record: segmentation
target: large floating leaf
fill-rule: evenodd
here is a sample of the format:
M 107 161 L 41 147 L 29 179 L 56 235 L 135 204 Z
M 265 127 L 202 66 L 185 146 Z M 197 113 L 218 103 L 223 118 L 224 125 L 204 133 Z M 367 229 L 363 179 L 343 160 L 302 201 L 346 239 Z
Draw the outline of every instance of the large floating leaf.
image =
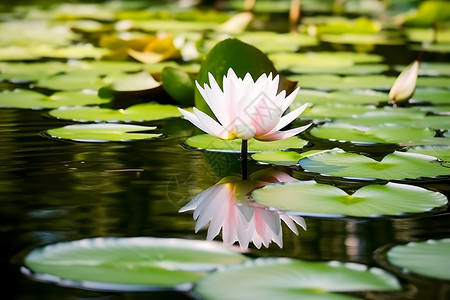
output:
M 354 263 L 330 262 L 312 262 L 283 258 L 260 258 L 241 264 L 225 267 L 209 274 L 199 281 L 194 291 L 207 300 L 244 299 L 281 299 L 285 300 L 296 299 L 305 299 L 322 300 L 329 299 L 343 300 L 356 299 L 353 297 L 341 294 L 335 294 L 331 292 L 376 291 L 399 291 L 401 287 L 397 280 L 390 274 L 378 268 L 369 269 L 364 265 Z
M 62 108 L 50 111 L 49 115 L 58 119 L 72 120 L 80 122 L 122 122 L 133 121 L 137 122 L 150 121 L 181 116 L 176 106 L 170 105 L 164 105 L 152 102 L 152 103 L 137 104 L 124 109 L 111 109 L 95 107 L 74 107 Z
M 173 288 L 177 285 L 194 282 L 204 275 L 206 271 L 212 270 L 221 265 L 240 262 L 246 260 L 246 257 L 222 247 L 218 244 L 202 241 L 193 241 L 178 239 L 167 239 L 144 237 L 134 238 L 97 238 L 51 244 L 31 251 L 25 258 L 25 266 L 31 270 L 31 276 L 39 280 L 73 287 L 103 290 L 147 290 Z
M 432 192 L 422 188 L 410 185 L 403 184 L 389 183 L 385 185 L 367 185 L 350 194 L 332 185 L 320 184 L 313 181 L 297 181 L 288 183 L 272 184 L 256 190 L 252 194 L 254 200 L 264 205 L 282 210 L 292 211 L 302 215 L 317 215 L 321 216 L 328 215 L 334 216 L 339 215 L 357 217 L 368 217 L 384 215 L 401 215 L 407 213 L 416 213 L 425 212 L 444 205 L 448 202 L 446 197 L 442 194 L 437 192 Z
M 346 104 L 360 105 L 367 104 L 375 104 L 381 102 L 385 102 L 389 101 L 387 93 L 378 92 L 373 90 L 356 90 L 352 91 L 348 90 L 339 90 L 331 92 L 305 89 L 301 88 L 297 96 L 292 105 L 296 105 L 300 106 L 304 103 L 323 104 L 337 104 L 335 103 Z
M 450 105 L 450 90 L 446 89 L 430 88 L 417 88 L 414 93 L 413 98 L 413 100 L 418 100 L 433 103 L 431 104 L 437 105 L 441 104 Z
M 378 34 L 362 34 L 352 33 L 336 35 L 337 34 L 327 34 L 320 36 L 320 40 L 326 42 L 340 44 L 363 45 L 400 45 L 404 43 L 404 41 L 399 35 L 395 34 L 386 34 L 382 32 Z
M 47 130 L 47 133 L 50 137 L 58 139 L 65 139 L 83 142 L 97 142 L 120 141 L 126 141 L 148 139 L 159 137 L 161 134 L 147 133 L 143 133 L 147 131 L 156 129 L 156 127 L 141 126 L 122 124 L 84 124 L 80 125 L 70 125 L 58 128 Z
M 450 280 L 450 262 L 449 258 L 450 248 L 450 238 L 435 240 L 430 240 L 419 242 L 411 242 L 407 244 L 395 246 L 388 250 L 387 255 L 388 261 L 393 265 L 402 269 L 402 272 L 407 274 L 411 273 L 434 278 L 446 280 Z
M 300 86 L 304 88 L 329 90 L 350 89 L 390 89 L 395 79 L 394 77 L 390 77 L 383 75 L 354 76 L 347 76 L 343 77 L 335 75 L 292 75 L 288 77 L 290 80 L 294 80 L 298 81 Z
M 413 153 L 408 153 L 396 151 L 385 156 L 380 162 L 366 156 L 353 153 L 345 152 L 340 149 L 334 149 L 309 156 L 300 160 L 299 165 L 307 171 L 332 176 L 352 178 L 370 179 L 375 178 L 388 180 L 413 179 L 450 175 L 450 169 L 441 165 L 435 157 Z
M 320 104 L 307 109 L 302 113 L 301 118 L 321 119 L 342 118 L 351 117 L 354 115 L 361 114 L 372 111 L 376 109 L 374 106 L 368 106 L 354 105 L 342 104 L 336 103 L 338 104 L 330 104 L 326 105 Z
M 434 137 L 435 133 L 433 130 L 428 129 L 414 128 L 393 124 L 386 124 L 371 126 L 372 127 L 354 125 L 343 123 L 332 122 L 313 128 L 310 132 L 312 136 L 323 139 L 342 142 L 351 142 L 357 144 L 384 143 L 394 143 L 409 142 L 407 143 L 419 142 L 427 138 Z
M 450 146 L 449 144 L 447 145 L 434 145 L 418 146 L 412 147 L 407 150 L 407 152 L 414 153 L 418 153 L 436 157 L 437 158 L 443 161 L 450 161 Z
M 331 69 L 346 68 L 354 66 L 355 64 L 368 63 L 376 63 L 382 61 L 382 57 L 375 54 L 371 54 L 347 52 L 310 52 L 306 53 L 275 53 L 268 56 L 270 58 L 278 69 L 284 69 L 299 73 L 322 73 L 331 68 Z M 314 72 L 314 68 L 316 68 L 317 72 Z
M 207 134 L 202 134 L 200 135 L 192 136 L 185 141 L 185 144 L 192 148 L 201 149 L 214 152 L 227 152 L 236 153 L 241 151 L 241 139 L 225 140 L 214 137 Z M 259 141 L 251 138 L 248 142 L 248 150 L 250 153 L 255 152 L 271 150 L 288 149 L 296 148 L 301 148 L 307 144 L 308 142 L 297 137 L 293 137 L 282 140 L 274 141 Z
M 423 77 L 419 76 L 417 82 L 417 86 L 420 87 L 427 87 L 444 88 L 448 88 L 450 85 L 450 78 L 448 77 L 439 76 L 431 77 L 432 76 Z
M 66 64 L 59 62 L 43 62 L 29 63 L 7 62 L 2 62 L 0 65 L 0 78 L 15 81 L 36 81 L 43 77 L 53 75 L 63 71 L 67 68 Z
M 85 91 L 67 92 L 57 92 L 49 96 L 44 95 L 35 91 L 18 89 L 13 91 L 3 91 L 0 95 L 0 107 L 22 108 L 27 109 L 38 109 L 55 108 L 63 106 L 99 104 L 105 103 L 111 101 L 108 99 L 103 99 L 97 96 L 96 92 Z
M 290 151 L 273 150 L 269 151 L 263 151 L 258 153 L 252 154 L 251 158 L 257 161 L 264 163 L 277 165 L 282 166 L 293 166 L 297 165 L 299 160 L 309 155 L 323 151 L 321 150 L 312 150 L 301 153 Z
M 253 45 L 265 53 L 274 52 L 289 51 L 296 51 L 302 47 L 314 46 L 318 43 L 316 38 L 307 35 L 301 34 L 295 34 L 287 33 L 289 34 L 278 33 L 266 31 L 262 32 L 261 31 L 257 32 L 245 32 L 237 37 L 247 43 Z

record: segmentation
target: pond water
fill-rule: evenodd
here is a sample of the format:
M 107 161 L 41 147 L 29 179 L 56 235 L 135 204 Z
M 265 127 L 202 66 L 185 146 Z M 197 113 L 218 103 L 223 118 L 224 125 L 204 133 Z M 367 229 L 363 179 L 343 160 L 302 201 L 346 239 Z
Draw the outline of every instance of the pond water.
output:
M 47 110 L 1 108 L 0 113 L 0 238 L 1 245 L 0 256 L 3 299 L 192 299 L 191 295 L 181 292 L 104 292 L 64 287 L 32 280 L 20 272 L 24 257 L 35 246 L 94 237 L 154 237 L 205 240 L 206 230 L 194 233 L 195 221 L 190 213 L 178 213 L 179 209 L 201 192 L 215 184 L 225 176 L 239 172 L 239 154 L 224 154 L 227 162 L 216 165 L 213 154 L 191 149 L 183 145 L 184 140 L 198 131 L 181 117 L 143 123 L 156 126 L 163 136 L 157 139 L 125 142 L 75 142 L 52 139 L 45 134 L 46 130 L 66 125 L 70 122 L 50 118 Z M 450 237 L 450 213 L 447 206 L 432 212 L 402 216 L 373 218 L 304 216 L 308 230 L 299 229 L 299 236 L 283 226 L 283 248 L 272 243 L 268 248 L 250 247 L 249 257 L 285 257 L 319 261 L 335 260 L 360 263 L 370 266 L 381 266 L 375 253 L 382 247 L 414 241 Z M 450 299 L 450 283 L 446 281 L 411 275 L 408 279 L 400 278 L 405 287 L 402 292 L 388 293 L 361 292 L 354 295 L 370 299 Z M 298 179 L 313 179 L 350 190 L 367 184 L 363 182 L 304 173 L 299 167 L 291 175 Z M 386 63 L 407 64 L 417 53 L 412 51 L 398 52 L 399 46 L 388 48 L 380 47 L 377 53 L 384 55 Z M 390 145 L 360 146 L 338 143 L 343 149 L 375 155 L 386 154 L 400 147 Z M 450 196 L 449 176 L 431 180 L 418 180 L 414 184 Z M 303 138 L 313 140 L 315 149 L 331 149 L 336 144 L 319 140 L 305 134 Z M 252 171 L 271 167 L 250 161 L 249 167 Z M 445 61 L 447 56 L 428 54 L 427 60 Z M 6 90 L 23 85 L 3 82 L 0 88 Z M 333 50 L 327 43 L 320 50 Z

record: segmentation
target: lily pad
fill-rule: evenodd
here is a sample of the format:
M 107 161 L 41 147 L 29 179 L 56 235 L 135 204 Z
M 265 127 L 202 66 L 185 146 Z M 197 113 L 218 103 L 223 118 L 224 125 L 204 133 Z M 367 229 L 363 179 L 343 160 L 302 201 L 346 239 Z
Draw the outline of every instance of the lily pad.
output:
M 109 83 L 105 79 L 98 76 L 98 75 L 86 72 L 78 72 L 74 73 L 69 73 L 57 74 L 40 79 L 36 84 L 37 87 L 46 88 L 54 90 L 79 90 L 88 89 L 97 90 L 103 86 L 107 85 Z
M 414 93 L 412 101 L 417 100 L 428 102 L 435 105 L 450 105 L 450 90 L 446 89 L 434 88 L 417 88 Z
M 67 67 L 67 65 L 61 62 L 37 62 L 33 63 L 11 62 L 2 62 L 0 65 L 0 78 L 9 80 L 14 81 L 36 81 L 44 77 L 56 74 L 64 71 Z
M 349 178 L 368 179 L 372 179 L 376 178 L 386 180 L 416 179 L 425 178 L 431 178 L 450 175 L 450 169 L 441 165 L 435 157 L 419 154 L 396 151 L 387 155 L 380 161 L 375 160 L 366 156 L 353 153 L 346 152 L 340 149 L 335 149 L 311 155 L 299 161 L 299 165 L 307 171 L 317 173 L 324 175 Z
M 247 43 L 253 45 L 265 53 L 286 51 L 286 52 L 290 51 L 294 52 L 298 50 L 299 48 L 304 47 L 316 46 L 318 43 L 316 38 L 309 36 L 305 34 L 279 33 L 267 31 L 259 31 L 255 32 L 245 32 L 237 37 Z
M 420 87 L 429 87 L 442 88 L 446 88 L 450 87 L 450 79 L 449 77 L 437 76 L 426 76 L 428 77 L 419 76 L 417 82 L 417 86 Z
M 385 215 L 402 215 L 408 213 L 420 213 L 429 211 L 435 208 L 444 206 L 448 203 L 447 199 L 443 194 L 431 191 L 415 186 L 403 184 L 389 183 L 385 185 L 367 185 L 350 194 L 332 185 L 320 184 L 313 181 L 296 181 L 286 183 L 272 184 L 256 190 L 252 194 L 253 199 L 261 204 L 300 215 L 329 216 L 374 217 Z
M 336 35 L 338 34 L 325 34 L 320 36 L 320 40 L 326 42 L 338 44 L 364 45 L 400 45 L 404 44 L 404 40 L 398 35 L 394 34 L 386 34 L 382 32 L 377 34 L 363 34 L 351 33 Z
M 288 78 L 299 82 L 301 87 L 310 89 L 333 90 L 356 89 L 383 89 L 388 90 L 392 85 L 395 79 L 396 78 L 383 75 L 352 76 L 346 76 L 342 77 L 337 75 L 290 75 Z
M 82 142 L 95 142 L 122 141 L 140 140 L 156 138 L 161 136 L 161 134 L 147 133 L 140 133 L 156 129 L 156 127 L 141 126 L 122 124 L 82 124 L 80 125 L 70 125 L 58 128 L 46 130 L 46 133 L 51 137 L 57 139 L 64 139 Z
M 79 122 L 128 122 L 132 121 L 139 122 L 158 120 L 174 117 L 178 117 L 181 116 L 176 106 L 172 105 L 164 105 L 152 102 L 151 103 L 137 104 L 124 109 L 112 109 L 96 107 L 70 107 L 62 108 L 50 111 L 49 115 L 55 118 L 60 119 L 71 120 Z
M 398 291 L 402 288 L 394 276 L 378 268 L 368 268 L 364 265 L 353 263 L 344 263 L 335 261 L 327 262 L 318 262 L 297 260 L 288 258 L 259 258 L 245 263 L 225 267 L 209 274 L 199 281 L 194 291 L 205 299 L 211 300 L 234 299 L 281 299 L 285 300 L 296 299 L 332 299 L 347 300 L 356 298 L 342 294 L 336 294 L 332 292 L 377 291 Z
M 305 89 L 301 88 L 296 98 L 291 106 L 297 105 L 300 106 L 304 103 L 321 104 L 337 104 L 335 103 L 346 104 L 360 105 L 375 104 L 381 102 L 387 102 L 389 99 L 387 93 L 380 92 L 368 89 L 350 90 L 340 90 L 329 92 L 314 90 Z
M 109 99 L 103 99 L 97 96 L 97 93 L 88 90 L 84 91 L 64 92 L 57 92 L 49 96 L 30 90 L 17 89 L 13 91 L 4 91 L 0 93 L 0 107 L 31 109 L 39 109 L 56 108 L 64 106 L 99 104 L 106 103 L 110 101 Z
M 308 73 L 302 71 L 305 67 L 305 70 L 313 70 L 313 68 L 317 68 L 321 74 L 328 68 L 345 68 L 350 67 L 356 64 L 373 63 L 381 62 L 383 58 L 380 55 L 373 54 L 346 52 L 308 52 L 306 53 L 275 53 L 268 56 L 270 58 L 278 69 L 289 70 L 297 73 Z
M 259 162 L 276 165 L 281 166 L 293 166 L 297 165 L 299 160 L 309 155 L 323 151 L 324 150 L 312 150 L 300 153 L 291 151 L 270 150 L 272 151 L 264 151 L 257 153 L 252 154 L 251 158 Z
M 241 151 L 241 139 L 228 140 L 224 140 L 205 134 L 189 137 L 185 142 L 186 145 L 193 148 L 214 152 L 220 152 L 237 153 Z M 304 147 L 309 142 L 296 137 L 293 137 L 276 141 L 259 141 L 251 138 L 248 142 L 248 153 L 278 149 L 296 149 Z
M 32 250 L 25 258 L 25 265 L 28 269 L 31 277 L 41 281 L 79 288 L 119 291 L 171 289 L 183 284 L 195 282 L 205 274 L 221 265 L 246 261 L 246 257 L 222 246 L 211 242 L 190 240 L 143 237 L 133 238 L 95 238 L 52 244 Z
M 435 137 L 435 133 L 433 130 L 425 128 L 414 128 L 393 124 L 382 124 L 369 127 L 367 126 L 353 125 L 345 123 L 331 122 L 311 129 L 310 134 L 314 137 L 333 141 L 346 142 L 350 142 L 356 144 L 390 143 L 392 144 L 404 142 L 412 143 L 413 142 L 419 142 L 427 138 Z
M 301 118 L 321 119 L 342 118 L 348 118 L 358 114 L 362 114 L 377 109 L 373 106 L 366 106 L 356 105 L 342 104 L 338 103 L 336 104 L 328 104 L 326 105 L 322 104 L 316 105 L 311 108 L 307 108 L 301 116 Z
M 445 280 L 450 280 L 450 261 L 448 258 L 450 251 L 450 241 L 449 237 L 444 239 L 436 240 L 430 240 L 418 242 L 411 242 L 404 245 L 397 245 L 388 250 L 387 254 L 387 258 L 390 263 L 395 266 L 402 269 L 402 273 L 410 274 L 410 273 L 423 276 Z
M 426 155 L 433 156 L 443 161 L 445 161 L 449 162 L 450 160 L 450 145 L 426 145 L 424 146 L 415 146 L 408 149 L 407 152 L 413 153 L 417 153 Z

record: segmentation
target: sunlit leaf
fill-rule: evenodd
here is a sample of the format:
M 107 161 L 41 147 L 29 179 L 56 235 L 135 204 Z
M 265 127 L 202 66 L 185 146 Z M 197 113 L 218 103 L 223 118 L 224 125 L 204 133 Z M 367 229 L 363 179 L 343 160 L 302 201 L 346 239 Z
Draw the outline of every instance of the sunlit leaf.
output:
M 446 145 L 435 145 L 419 146 L 415 146 L 408 149 L 407 152 L 414 153 L 418 153 L 426 155 L 433 156 L 443 161 L 450 161 L 450 144 Z
M 355 90 L 340 90 L 329 92 L 314 90 L 310 90 L 301 88 L 297 96 L 292 105 L 293 106 L 297 105 L 299 106 L 304 103 L 323 104 L 332 104 L 336 103 L 349 104 L 359 105 L 370 104 L 375 104 L 381 102 L 388 102 L 388 97 L 387 93 L 378 92 L 373 90 L 365 90 L 361 89 Z
M 435 42 L 444 44 L 446 43 L 450 43 L 450 30 L 447 28 L 439 28 L 437 32 L 432 28 L 406 28 L 405 33 L 409 41 L 415 42 L 426 43 L 431 43 Z
M 382 32 L 377 34 L 361 34 L 349 33 L 337 35 L 335 34 L 327 34 L 320 36 L 320 40 L 325 42 L 339 44 L 364 45 L 400 45 L 404 44 L 404 40 L 398 35 L 394 34 L 386 34 Z
M 79 44 L 71 46 L 63 47 L 54 47 L 42 46 L 33 48 L 33 53 L 42 57 L 56 58 L 79 59 L 88 58 L 99 59 L 108 54 L 109 50 L 105 48 L 96 47 L 91 44 Z
M 300 85 L 304 88 L 328 90 L 351 89 L 390 89 L 395 79 L 394 77 L 390 77 L 383 75 L 354 76 L 347 76 L 343 77 L 335 75 L 292 75 L 287 78 L 293 80 L 298 81 Z
M 201 134 L 188 138 L 184 143 L 190 147 L 215 152 L 221 152 L 236 153 L 241 151 L 241 139 L 225 140 L 214 137 L 207 134 Z M 273 141 L 259 141 L 254 139 L 248 140 L 248 151 L 251 153 L 255 152 L 271 150 L 294 149 L 303 148 L 308 142 L 297 137 L 292 137 L 283 140 Z
M 168 118 L 181 116 L 176 106 L 170 105 L 164 105 L 155 103 L 136 104 L 125 109 L 111 109 L 95 107 L 82 107 L 62 108 L 50 111 L 49 115 L 55 118 L 60 119 L 71 120 L 81 122 L 126 122 L 133 121 L 138 122 L 158 120 Z
M 413 100 L 418 100 L 432 103 L 433 104 L 443 104 L 450 105 L 450 90 L 446 89 L 432 88 L 417 88 L 413 96 Z
M 312 150 L 300 153 L 291 151 L 270 150 L 272 151 L 264 151 L 257 153 L 252 154 L 251 158 L 259 162 L 276 165 L 281 166 L 293 166 L 297 165 L 299 160 L 309 155 L 323 151 L 321 150 Z
M 258 31 L 254 32 L 244 32 L 237 37 L 244 42 L 253 45 L 265 53 L 274 52 L 283 52 L 296 51 L 302 47 L 307 47 L 314 46 L 318 44 L 316 38 L 307 35 L 301 34 L 282 33 L 278 33 L 267 31 Z
M 436 23 L 450 20 L 450 4 L 446 1 L 423 1 L 419 6 L 415 14 L 405 19 L 403 25 L 407 26 L 416 27 L 432 27 Z
M 358 144 L 382 143 L 419 142 L 424 139 L 433 137 L 436 133 L 434 131 L 426 128 L 414 128 L 393 124 L 387 124 L 375 125 L 370 127 L 354 125 L 344 123 L 332 122 L 313 128 L 310 132 L 311 135 L 318 138 L 343 142 L 350 142 Z
M 446 280 L 450 280 L 450 262 L 448 259 L 448 255 L 450 252 L 450 238 L 445 238 L 447 239 L 430 240 L 418 242 L 410 242 L 404 245 L 397 245 L 388 250 L 387 255 L 388 262 L 397 267 L 401 268 L 401 272 L 405 274 L 415 274 L 417 275 Z
M 319 173 L 324 175 L 350 178 L 371 179 L 375 178 L 389 180 L 432 178 L 440 176 L 446 176 L 450 175 L 450 169 L 441 165 L 435 157 L 419 154 L 402 152 L 396 151 L 387 155 L 380 161 L 375 160 L 366 156 L 353 153 L 345 152 L 339 148 L 311 155 L 299 161 L 299 165 L 304 169 L 309 172 Z
M 174 43 L 174 39 L 172 35 L 165 35 L 160 37 L 159 36 L 149 42 L 142 51 L 137 51 L 133 49 L 128 49 L 128 54 L 135 59 L 139 61 L 147 64 L 151 64 L 155 63 L 172 58 L 177 58 L 181 56 L 179 49 L 175 47 Z
M 156 127 L 141 126 L 122 124 L 83 124 L 81 125 L 70 125 L 58 128 L 46 130 L 46 133 L 51 137 L 57 139 L 62 139 L 83 142 L 97 142 L 120 141 L 125 141 L 149 139 L 158 137 L 162 134 L 148 133 L 140 133 L 156 129 Z
M 195 282 L 207 272 L 225 264 L 235 263 L 245 261 L 246 257 L 222 246 L 211 242 L 176 239 L 168 239 L 145 237 L 136 237 L 134 238 L 96 238 L 52 244 L 32 250 L 25 258 L 25 265 L 31 272 L 30 276 L 38 280 L 62 285 L 88 289 L 124 291 L 137 290 L 153 290 L 173 288 L 180 284 Z
M 281 299 L 285 300 L 296 299 L 305 299 L 322 300 L 326 299 L 347 300 L 356 298 L 342 294 L 335 294 L 331 292 L 370 291 L 398 291 L 402 289 L 395 277 L 381 269 L 375 268 L 370 269 L 364 265 L 353 263 L 344 263 L 335 261 L 329 262 L 318 262 L 297 260 L 286 258 L 260 258 L 245 263 L 224 267 L 215 272 L 210 273 L 199 281 L 195 288 L 195 292 L 202 296 L 202 298 L 210 300 L 235 299 Z
M 411 185 L 391 183 L 384 185 L 367 185 L 357 190 L 353 193 L 348 193 L 332 185 L 320 184 L 313 181 L 295 181 L 295 182 L 272 184 L 260 189 L 253 191 L 252 196 L 255 201 L 269 207 L 274 207 L 278 209 L 301 215 L 332 216 L 375 217 L 385 215 L 401 215 L 407 213 L 415 213 L 426 212 L 438 207 L 441 207 L 447 204 L 447 198 L 441 193 L 429 191 L 425 189 Z
M 438 76 L 436 77 L 419 77 L 417 81 L 417 86 L 424 87 L 446 88 L 450 87 L 450 78 L 448 77 Z
M 116 80 L 111 84 L 107 86 L 103 87 L 99 90 L 99 96 L 106 98 L 113 98 L 117 93 L 123 94 L 127 93 L 130 94 L 134 92 L 149 92 L 161 86 L 161 83 L 157 81 L 147 72 L 140 72 L 128 76 L 122 79 Z
M 165 67 L 162 72 L 162 81 L 165 91 L 181 105 L 185 107 L 194 105 L 195 90 L 194 77 L 180 69 L 172 67 Z
M 321 119 L 342 118 L 351 117 L 358 114 L 362 114 L 377 109 L 373 106 L 366 106 L 354 105 L 342 104 L 338 103 L 336 104 L 329 104 L 327 105 L 319 104 L 307 109 L 302 113 L 301 118 Z

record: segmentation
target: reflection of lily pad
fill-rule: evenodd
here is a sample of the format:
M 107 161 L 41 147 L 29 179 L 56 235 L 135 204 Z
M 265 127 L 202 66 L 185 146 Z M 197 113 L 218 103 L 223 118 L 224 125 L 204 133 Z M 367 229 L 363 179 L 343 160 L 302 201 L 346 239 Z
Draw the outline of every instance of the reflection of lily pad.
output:
M 450 262 L 449 258 L 450 248 L 450 238 L 438 240 L 430 240 L 419 242 L 411 242 L 407 244 L 395 246 L 388 250 L 387 255 L 388 261 L 393 265 L 401 268 L 403 273 L 412 273 L 439 279 L 450 280 Z
M 299 165 L 307 171 L 331 176 L 353 178 L 370 179 L 375 178 L 389 180 L 398 180 L 407 178 L 414 179 L 428 177 L 434 177 L 446 175 L 450 175 L 450 169 L 441 165 L 435 157 L 413 153 L 408 153 L 396 151 L 385 156 L 380 162 L 366 156 L 353 153 L 345 152 L 340 149 L 334 149 L 309 156 L 300 160 Z
M 97 96 L 97 93 L 87 91 L 67 92 L 57 92 L 49 96 L 47 96 L 37 92 L 29 90 L 22 90 L 18 89 L 13 91 L 2 91 L 0 99 L 0 107 L 7 107 L 31 109 L 36 109 L 55 108 L 63 106 L 79 105 L 100 104 L 111 101 L 108 99 L 103 99 Z
M 112 109 L 96 107 L 74 107 L 62 108 L 50 111 L 49 115 L 58 119 L 71 120 L 81 122 L 97 122 L 101 121 L 110 122 L 121 122 L 134 121 L 138 122 L 158 120 L 174 117 L 179 117 L 180 114 L 176 106 L 170 105 L 164 105 L 152 102 L 152 103 L 137 104 L 124 109 Z
M 207 134 L 201 134 L 188 138 L 185 142 L 186 145 L 193 148 L 216 152 L 224 152 L 235 153 L 240 152 L 241 148 L 241 139 L 228 140 L 224 140 L 211 136 Z M 301 148 L 307 144 L 308 142 L 297 137 L 293 137 L 282 140 L 274 141 L 259 141 L 251 138 L 248 142 L 248 149 L 250 153 L 262 151 L 272 150 L 293 149 Z
M 70 125 L 58 128 L 47 130 L 47 134 L 53 138 L 60 139 L 66 139 L 75 141 L 90 142 L 124 141 L 138 140 L 155 138 L 161 136 L 161 134 L 141 133 L 147 131 L 156 129 L 156 127 L 141 126 L 122 124 L 83 124 L 81 125 Z
M 394 77 L 390 77 L 383 75 L 354 76 L 347 76 L 343 77 L 335 75 L 293 75 L 288 77 L 291 81 L 292 80 L 298 81 L 303 88 L 317 89 L 330 90 L 337 89 L 335 90 L 344 89 L 390 89 L 395 79 Z
M 212 300 L 233 299 L 281 299 L 285 300 L 296 299 L 309 299 L 316 300 L 320 299 L 347 300 L 356 298 L 342 294 L 336 294 L 332 292 L 375 291 L 398 291 L 402 289 L 395 277 L 380 269 L 376 268 L 369 269 L 364 265 L 354 263 L 328 262 L 314 262 L 297 260 L 286 258 L 259 258 L 252 261 L 235 265 L 227 266 L 209 274 L 200 280 L 195 288 L 195 292 L 204 298 Z
M 73 287 L 102 290 L 148 290 L 174 288 L 179 284 L 195 282 L 207 272 L 221 265 L 245 261 L 246 257 L 211 242 L 177 239 L 164 239 L 145 237 L 137 237 L 135 238 L 97 238 L 51 244 L 31 251 L 25 258 L 25 266 L 30 269 L 32 278 L 42 281 Z
M 297 212 L 302 215 L 338 215 L 358 217 L 367 217 L 383 215 L 399 215 L 407 213 L 417 213 L 429 211 L 435 208 L 444 206 L 448 202 L 446 197 L 442 194 L 437 192 L 432 192 L 422 188 L 410 185 L 402 184 L 389 183 L 385 185 L 367 185 L 350 194 L 332 185 L 320 184 L 313 181 L 297 181 L 288 183 L 272 184 L 260 189 L 256 190 L 252 193 L 252 197 L 259 203 L 282 210 Z
M 414 128 L 393 124 L 387 124 L 377 125 L 370 127 L 354 125 L 343 123 L 338 123 L 332 122 L 313 128 L 310 132 L 312 136 L 323 139 L 344 142 L 350 142 L 358 144 L 383 143 L 418 142 L 424 139 L 434 137 L 435 133 L 433 130 L 428 129 Z

